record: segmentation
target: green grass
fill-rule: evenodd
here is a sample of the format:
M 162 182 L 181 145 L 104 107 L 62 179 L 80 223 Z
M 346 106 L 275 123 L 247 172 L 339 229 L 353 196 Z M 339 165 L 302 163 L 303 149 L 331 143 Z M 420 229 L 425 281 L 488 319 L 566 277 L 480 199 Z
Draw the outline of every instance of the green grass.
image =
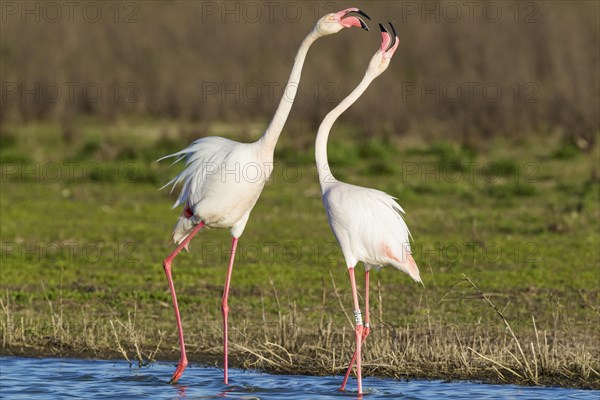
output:
M 396 196 L 406 212 L 406 220 L 414 237 L 413 250 L 426 287 L 417 286 L 404 274 L 388 268 L 375 275 L 373 282 L 380 281 L 382 303 L 375 297 L 372 301 L 390 327 L 422 324 L 432 320 L 467 330 L 475 326 L 502 327 L 502 321 L 462 278 L 466 275 L 497 303 L 518 333 L 530 330 L 532 314 L 539 329 L 557 329 L 557 323 L 574 338 L 582 335 L 597 343 L 600 270 L 598 147 L 593 152 L 564 156 L 560 139 L 535 136 L 516 143 L 498 141 L 475 151 L 449 141 L 426 145 L 413 138 L 380 140 L 345 134 L 338 128 L 329 146 L 335 176 L 348 182 L 378 188 Z M 180 210 L 169 209 L 177 194 L 156 190 L 181 168 L 153 161 L 188 144 L 178 136 L 177 124 L 166 121 L 144 121 L 103 126 L 90 122 L 79 123 L 77 140 L 65 143 L 56 125 L 40 123 L 8 127 L 2 137 L 1 245 L 1 292 L 12 313 L 37 327 L 49 325 L 48 304 L 59 303 L 65 318 L 77 325 L 82 313 L 94 320 L 113 315 L 124 319 L 136 304 L 138 325 L 167 332 L 165 340 L 171 347 L 176 345 L 175 327 L 161 261 L 172 247 L 168 246 L 171 230 Z M 229 303 L 234 327 L 242 321 L 277 320 L 279 310 L 273 288 L 283 309 L 293 308 L 306 326 L 317 325 L 324 312 L 337 329 L 347 324 L 332 288 L 332 278 L 346 307 L 350 308 L 351 298 L 343 258 L 327 224 L 312 160 L 312 148 L 298 149 L 284 133 L 277 151 L 273 181 L 265 188 L 240 241 Z M 192 241 L 189 254 L 183 252 L 174 263 L 174 276 L 186 329 L 193 338 L 202 328 L 198 321 L 219 319 L 221 294 L 230 242 L 228 231 L 211 229 Z

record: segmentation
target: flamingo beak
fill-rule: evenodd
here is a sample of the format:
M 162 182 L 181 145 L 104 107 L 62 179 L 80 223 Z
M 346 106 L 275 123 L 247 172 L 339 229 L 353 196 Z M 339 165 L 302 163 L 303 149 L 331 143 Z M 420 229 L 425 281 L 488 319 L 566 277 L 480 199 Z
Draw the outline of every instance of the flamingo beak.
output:
M 398 46 L 399 42 L 395 28 L 391 22 L 387 22 L 390 26 L 393 33 L 392 35 L 380 22 L 379 26 L 381 31 L 382 37 L 382 41 L 381 50 L 384 55 L 384 57 L 388 59 L 392 57 Z
M 369 26 L 359 17 L 352 15 L 348 16 L 347 14 L 353 12 L 360 15 L 365 18 L 369 20 L 371 19 L 365 12 L 357 8 L 349 8 L 339 12 L 334 15 L 335 20 L 339 22 L 343 26 L 348 28 L 352 26 L 359 27 L 369 32 Z

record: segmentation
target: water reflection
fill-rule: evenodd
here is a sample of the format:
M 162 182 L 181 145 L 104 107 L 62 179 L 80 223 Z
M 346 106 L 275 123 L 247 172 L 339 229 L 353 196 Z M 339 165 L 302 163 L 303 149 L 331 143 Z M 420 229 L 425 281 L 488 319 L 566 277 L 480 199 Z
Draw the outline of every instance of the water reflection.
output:
M 296 400 L 303 399 L 356 399 L 356 394 L 350 391 L 344 393 L 337 391 L 341 376 L 326 377 L 270 375 L 251 371 L 231 370 L 229 386 L 222 383 L 222 371 L 213 367 L 189 366 L 179 384 L 171 385 L 166 382 L 174 366 L 169 363 L 157 363 L 141 368 L 130 368 L 128 362 L 63 359 L 34 359 L 11 357 L 0 357 L 0 397 L 11 399 L 52 399 L 68 397 L 85 398 L 116 398 L 120 400 L 145 398 L 160 399 L 212 399 L 220 398 L 249 400 L 254 399 L 268 400 L 275 399 Z M 499 398 L 528 400 L 537 399 L 600 399 L 600 391 L 537 387 L 523 387 L 512 385 L 489 385 L 470 382 L 408 381 L 368 377 L 364 379 L 365 393 L 364 398 L 369 400 L 390 399 L 495 399 Z M 354 389 L 351 381 L 348 388 Z
M 178 385 L 173 385 L 174 389 L 178 392 L 178 398 L 185 398 L 186 396 L 186 391 L 188 387 L 189 386 L 182 385 L 176 384 Z

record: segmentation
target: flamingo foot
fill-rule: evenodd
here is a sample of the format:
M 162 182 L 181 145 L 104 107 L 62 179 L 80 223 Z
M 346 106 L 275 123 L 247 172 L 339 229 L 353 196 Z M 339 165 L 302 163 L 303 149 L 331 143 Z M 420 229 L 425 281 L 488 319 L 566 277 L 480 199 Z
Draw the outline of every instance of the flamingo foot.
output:
M 176 384 L 179 380 L 188 364 L 187 358 L 183 358 L 185 359 L 180 360 L 176 369 L 169 382 L 169 384 Z
M 339 391 L 344 392 L 346 389 L 347 382 L 354 365 L 355 361 L 356 361 L 357 353 L 355 352 L 349 364 L 346 374 L 342 383 L 338 390 Z M 361 342 L 361 346 L 365 343 L 366 339 L 369 335 L 370 331 L 370 328 L 368 324 L 365 324 L 363 328 Z

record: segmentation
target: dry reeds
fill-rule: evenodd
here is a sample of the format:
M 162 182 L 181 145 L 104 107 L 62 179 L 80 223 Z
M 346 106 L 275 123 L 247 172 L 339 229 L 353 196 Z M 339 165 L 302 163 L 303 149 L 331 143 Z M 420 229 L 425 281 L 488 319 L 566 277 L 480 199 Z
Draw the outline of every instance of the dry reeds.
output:
M 106 121 L 130 114 L 209 122 L 255 120 L 258 114 L 265 122 L 279 101 L 296 49 L 317 18 L 330 11 L 328 3 L 282 2 L 273 14 L 260 2 L 252 3 L 262 17 L 250 18 L 243 3 L 216 2 L 129 2 L 115 22 L 113 9 L 104 8 L 103 17 L 92 23 L 81 16 L 81 5 L 70 22 L 66 8 L 58 21 L 49 20 L 43 13 L 22 15 L 20 10 L 3 16 L 2 63 L 3 78 L 2 117 L 20 120 L 51 119 L 64 122 L 65 137 L 73 137 L 72 120 L 79 114 L 95 115 Z M 599 68 L 598 3 L 560 1 L 523 3 L 499 2 L 472 10 L 460 3 L 430 5 L 434 13 L 410 12 L 402 2 L 374 1 L 364 6 L 374 19 L 392 19 L 398 26 L 401 39 L 397 60 L 346 118 L 368 134 L 415 132 L 452 138 L 467 138 L 556 129 L 583 136 L 586 147 L 599 127 Z M 354 87 L 378 43 L 374 36 L 352 31 L 322 40 L 309 54 L 299 97 L 290 121 L 302 135 L 313 132 L 325 113 Z M 482 9 L 499 9 L 500 18 L 488 18 Z M 298 18 L 288 19 L 282 10 L 297 9 Z M 35 10 L 36 2 L 24 2 L 14 5 Z M 386 89 L 387 107 L 381 107 L 380 95 Z M 416 2 L 409 7 L 425 7 L 425 3 Z M 448 15 L 445 8 L 451 8 L 455 14 Z M 210 3 L 214 13 L 204 9 Z
M 400 378 L 471 379 L 533 385 L 555 385 L 600 388 L 598 336 L 576 334 L 569 330 L 555 327 L 549 330 L 539 326 L 533 315 L 529 327 L 521 327 L 517 332 L 506 316 L 472 280 L 465 275 L 464 279 L 498 316 L 503 324 L 460 324 L 428 316 L 424 320 L 398 325 L 374 316 L 372 332 L 365 344 L 363 367 L 366 374 Z M 50 317 L 45 320 L 12 310 L 8 294 L 0 300 L 1 313 L 2 353 L 33 355 L 114 357 L 135 360 L 140 366 L 159 359 L 175 359 L 178 355 L 174 330 L 168 334 L 162 329 L 173 324 L 155 324 L 140 321 L 137 305 L 123 318 L 113 314 L 105 318 L 95 317 L 90 323 L 90 316 L 83 311 L 80 316 L 62 314 L 49 299 Z M 258 323 L 247 318 L 232 321 L 230 336 L 232 364 L 245 368 L 260 369 L 276 373 L 290 373 L 326 375 L 343 373 L 353 350 L 353 330 L 344 324 L 336 326 L 323 300 L 321 315 L 316 321 L 306 321 L 293 303 L 284 310 L 273 284 L 272 286 L 279 308 L 273 320 L 265 312 Z M 191 361 L 211 363 L 220 358 L 222 333 L 219 320 L 207 319 L 193 322 L 200 330 L 190 330 L 187 336 L 188 356 Z M 345 309 L 337 289 L 323 286 L 323 299 L 335 297 L 340 307 Z M 382 293 L 378 289 L 379 306 L 381 311 Z M 566 324 L 569 319 L 561 314 Z

